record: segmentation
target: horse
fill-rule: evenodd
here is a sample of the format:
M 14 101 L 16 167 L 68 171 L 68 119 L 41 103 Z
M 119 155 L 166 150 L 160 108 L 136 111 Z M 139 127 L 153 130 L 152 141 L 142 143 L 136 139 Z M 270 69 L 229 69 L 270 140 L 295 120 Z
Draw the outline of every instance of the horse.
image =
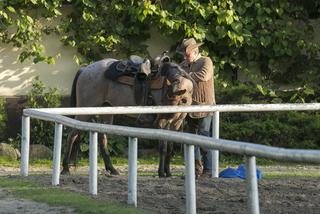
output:
M 134 94 L 136 89 L 131 85 L 125 84 L 118 81 L 105 78 L 106 74 L 114 63 L 119 61 L 118 59 L 106 58 L 82 68 L 77 72 L 73 81 L 71 95 L 71 107 L 90 107 L 113 106 L 136 106 L 137 104 Z M 156 79 L 163 78 L 161 87 L 157 88 L 149 88 L 148 96 L 152 98 L 152 105 L 191 105 L 194 82 L 190 76 L 176 64 L 169 61 L 167 57 L 162 57 L 160 61 L 156 66 Z M 172 114 L 158 115 L 156 121 L 151 121 L 150 115 L 140 115 L 138 119 L 148 121 L 160 128 L 171 128 L 175 130 L 179 129 L 186 114 L 184 113 L 176 113 Z M 71 129 L 68 134 L 63 164 L 62 174 L 69 174 L 69 161 L 74 147 L 74 143 L 80 138 L 80 131 L 75 129 Z M 113 166 L 107 146 L 107 133 L 99 133 L 98 138 L 100 151 L 103 158 L 106 171 L 113 175 L 118 175 L 119 173 Z M 152 72 L 150 61 L 146 59 L 139 66 L 138 73 L 143 73 L 150 77 Z M 101 115 L 100 118 L 105 124 L 113 124 L 113 115 Z M 76 115 L 75 119 L 82 121 L 89 121 L 93 119 L 93 115 Z M 169 166 L 169 164 L 160 164 L 162 169 L 157 171 L 164 170 L 163 165 Z M 170 158 L 160 158 L 162 162 L 164 160 L 170 161 Z M 168 177 L 171 173 L 166 170 L 166 174 Z M 166 175 L 158 173 L 160 177 Z M 167 143 L 160 143 L 161 146 Z

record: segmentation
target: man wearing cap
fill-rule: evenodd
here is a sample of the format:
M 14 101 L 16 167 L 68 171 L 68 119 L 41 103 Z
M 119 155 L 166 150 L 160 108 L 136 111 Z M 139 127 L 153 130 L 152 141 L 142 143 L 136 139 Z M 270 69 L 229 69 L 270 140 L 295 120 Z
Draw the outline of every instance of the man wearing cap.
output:
M 197 85 L 193 93 L 193 101 L 192 105 L 210 105 L 215 104 L 214 88 L 214 84 L 213 80 L 214 76 L 214 66 L 212 60 L 208 57 L 201 56 L 199 52 L 199 47 L 204 43 L 197 43 L 194 38 L 188 38 L 183 40 L 181 44 L 177 49 L 177 53 L 184 55 L 184 61 L 179 65 L 187 72 L 188 72 L 195 81 Z M 210 136 L 210 128 L 212 117 L 212 113 L 200 112 L 195 113 L 189 113 L 186 119 L 190 132 L 197 134 L 206 136 Z M 211 177 L 212 165 L 212 156 L 208 149 L 203 149 L 203 164 L 202 166 L 200 149 L 197 145 L 195 148 L 195 172 L 197 178 L 202 175 Z

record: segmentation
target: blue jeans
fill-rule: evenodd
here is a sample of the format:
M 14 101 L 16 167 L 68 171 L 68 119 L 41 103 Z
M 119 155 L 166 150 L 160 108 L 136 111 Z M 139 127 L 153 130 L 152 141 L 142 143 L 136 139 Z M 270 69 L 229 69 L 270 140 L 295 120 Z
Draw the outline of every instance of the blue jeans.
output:
M 210 127 L 211 129 L 212 116 L 206 116 L 208 117 L 200 118 L 193 118 L 187 117 L 188 127 L 189 125 L 190 130 L 192 133 L 210 137 Z M 204 170 L 208 170 L 211 171 L 212 169 L 212 153 L 207 149 L 202 149 L 204 154 L 202 158 L 203 162 L 203 166 Z M 195 160 L 201 160 L 201 150 L 199 146 L 195 146 Z

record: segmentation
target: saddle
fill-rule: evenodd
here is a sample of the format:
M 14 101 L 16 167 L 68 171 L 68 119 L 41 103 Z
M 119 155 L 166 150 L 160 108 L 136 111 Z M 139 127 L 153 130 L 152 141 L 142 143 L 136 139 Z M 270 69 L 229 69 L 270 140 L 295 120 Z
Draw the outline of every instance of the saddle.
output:
M 105 78 L 116 81 L 120 76 L 129 76 L 133 77 L 136 76 L 139 78 L 146 78 L 147 74 L 141 72 L 140 68 L 144 61 L 141 57 L 135 55 L 131 55 L 128 60 L 118 61 L 113 62 L 104 73 Z
M 145 60 L 140 57 L 135 55 L 131 55 L 128 60 L 120 61 L 113 62 L 104 73 L 105 78 L 124 84 L 129 85 L 134 87 L 134 92 L 135 100 L 137 105 L 151 105 L 152 101 L 150 98 L 150 94 L 149 89 L 150 91 L 149 81 L 147 80 L 148 76 L 151 72 L 150 64 L 145 64 Z
M 148 105 L 146 106 L 154 105 L 154 101 L 152 96 L 150 92 L 150 90 L 159 90 L 163 88 L 165 84 L 165 77 L 159 75 L 157 78 L 153 79 L 148 79 L 144 81 L 140 81 L 134 78 L 135 77 L 126 76 L 122 76 L 118 78 L 117 82 L 134 87 L 134 92 L 135 100 L 137 105 Z
M 149 81 L 149 85 L 150 89 L 157 90 L 159 90 L 163 88 L 165 84 L 164 83 L 165 77 L 159 75 L 159 76 L 154 79 L 148 80 Z M 131 86 L 134 86 L 135 82 L 135 79 L 133 77 L 127 76 L 122 76 L 118 78 L 117 82 Z

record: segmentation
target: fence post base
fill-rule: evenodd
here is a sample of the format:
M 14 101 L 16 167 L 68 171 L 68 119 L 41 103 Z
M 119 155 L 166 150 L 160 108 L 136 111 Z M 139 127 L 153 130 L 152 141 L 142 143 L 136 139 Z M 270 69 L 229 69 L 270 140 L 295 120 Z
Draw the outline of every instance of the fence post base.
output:
M 259 207 L 258 188 L 256 170 L 256 160 L 255 156 L 246 156 L 246 178 L 247 186 L 248 206 L 248 213 L 253 214 L 260 214 Z
M 98 134 L 99 133 L 90 131 L 89 138 L 90 138 L 89 149 L 89 192 L 94 195 L 97 195 L 97 153 L 98 147 L 97 149 L 98 138 Z
M 21 154 L 20 171 L 20 175 L 23 176 L 28 176 L 29 155 L 30 139 L 30 117 L 24 116 L 22 116 L 22 128 L 21 147 Z
M 128 165 L 128 202 L 126 202 L 130 205 L 134 205 L 132 206 L 137 207 L 137 154 L 138 142 L 137 138 L 135 138 L 129 137 L 128 140 Z
M 52 185 L 54 186 L 59 185 L 60 171 L 61 150 L 62 136 L 62 131 L 63 127 L 62 124 L 55 123 L 54 143 L 53 164 L 52 181 Z
M 212 177 L 218 178 L 219 176 L 219 151 L 217 150 L 212 150 L 209 152 L 213 153 L 211 154 L 212 160 Z M 219 139 L 219 122 L 220 116 L 219 111 L 215 111 L 213 116 L 212 119 L 212 138 L 215 139 Z
M 185 179 L 186 199 L 186 213 L 189 214 L 195 214 L 196 212 L 196 200 L 195 181 L 195 164 L 194 149 L 194 145 L 185 145 L 185 152 L 186 156 L 185 158 L 186 162 L 185 171 Z

